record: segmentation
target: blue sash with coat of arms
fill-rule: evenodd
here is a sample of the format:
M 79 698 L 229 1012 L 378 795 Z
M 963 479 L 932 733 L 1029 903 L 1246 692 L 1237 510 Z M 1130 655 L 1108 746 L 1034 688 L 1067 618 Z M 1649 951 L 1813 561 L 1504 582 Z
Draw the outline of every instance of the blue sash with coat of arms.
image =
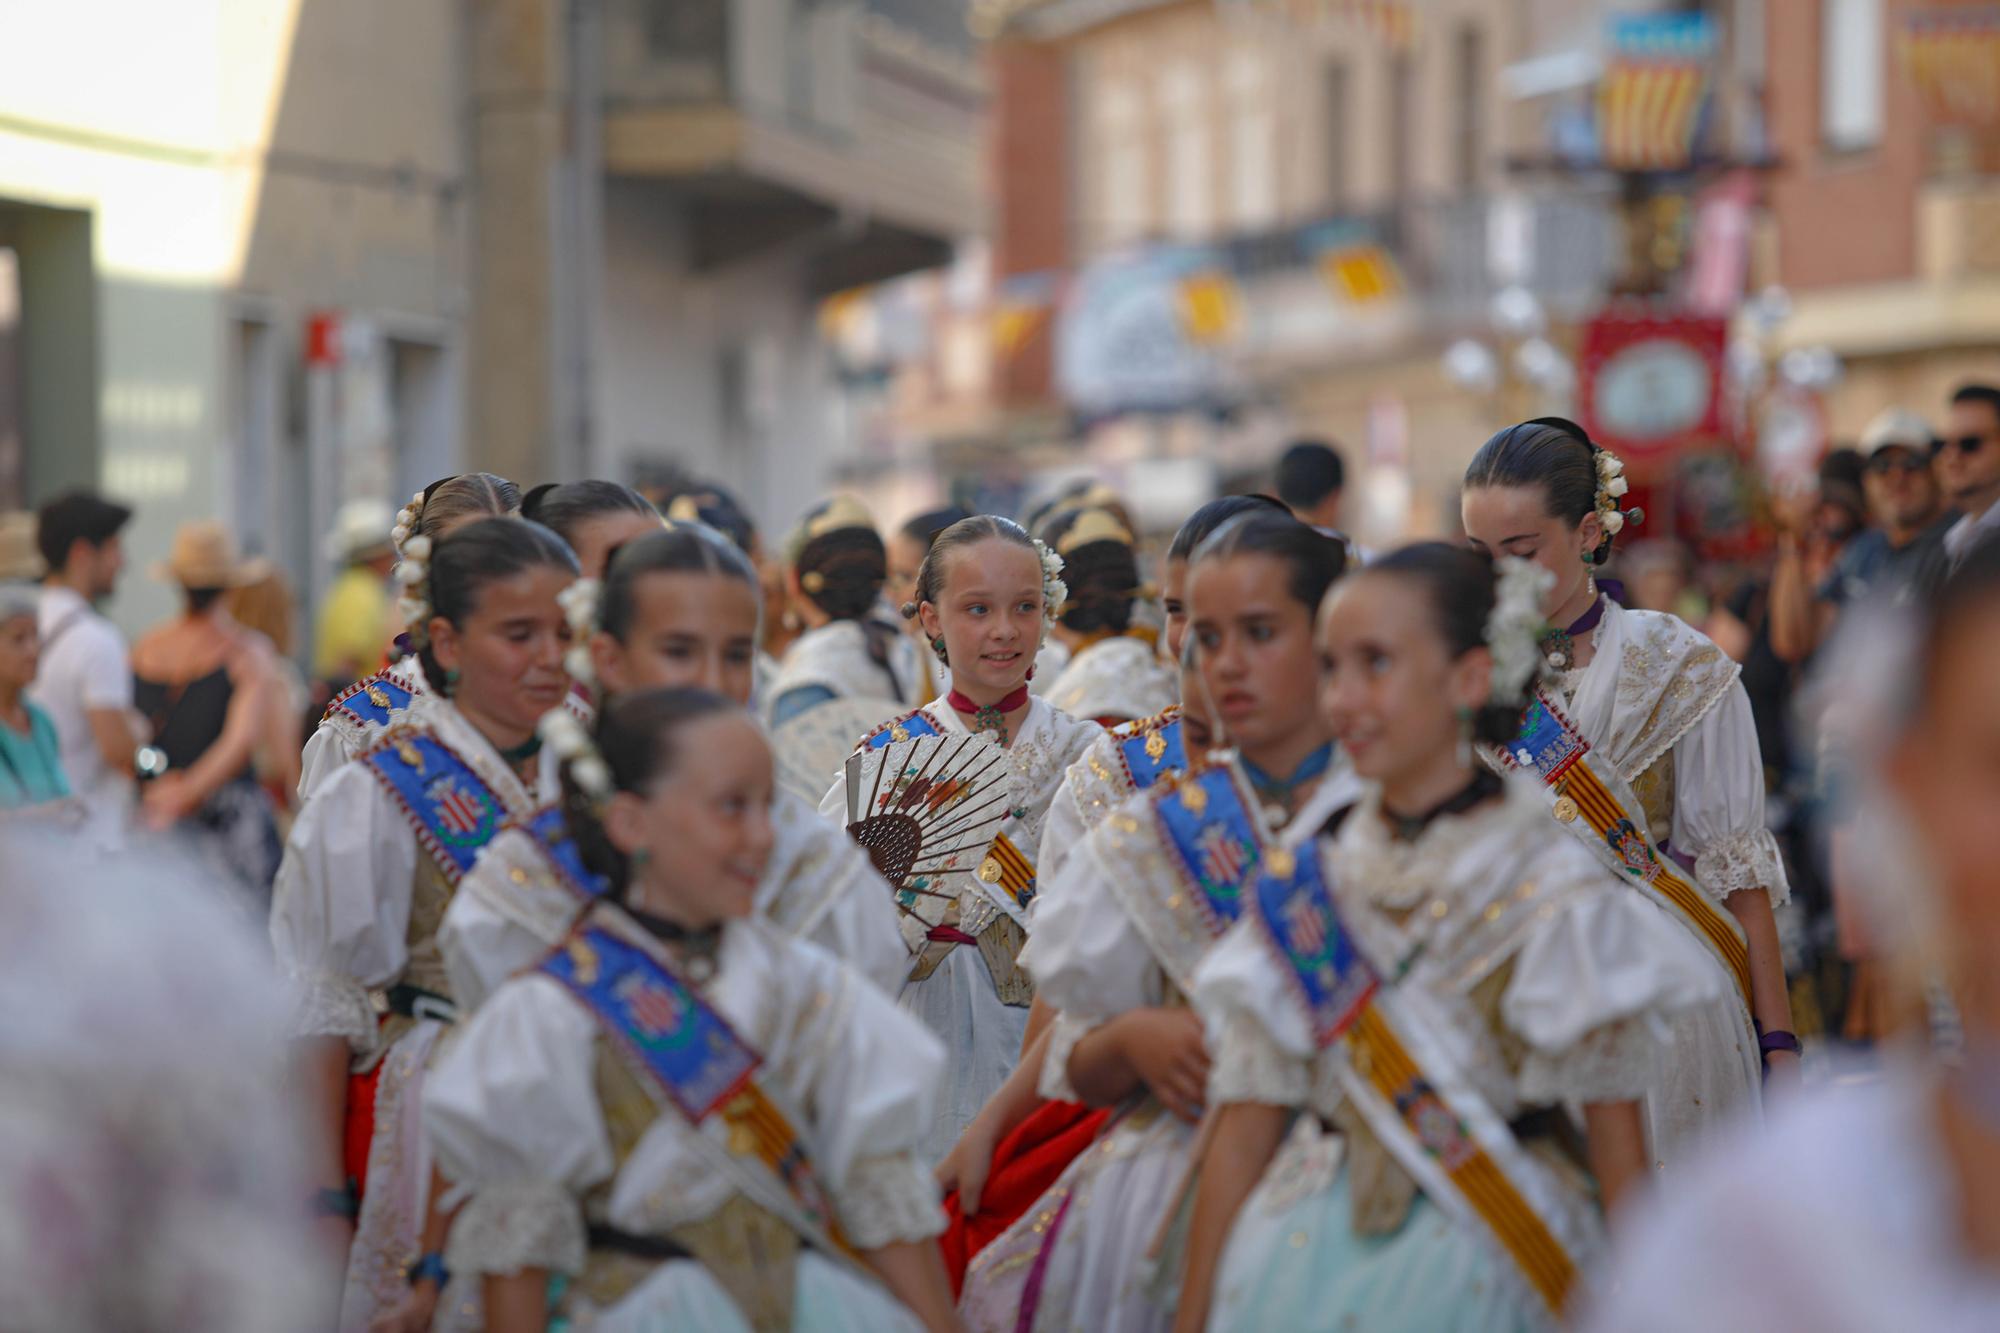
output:
M 586 866 L 560 806 L 552 805 L 539 811 L 527 821 L 524 827 L 555 871 L 561 884 L 580 900 L 591 901 L 603 896 L 610 888 L 609 882 Z
M 864 739 L 863 745 L 867 748 L 878 750 L 916 737 L 937 736 L 942 734 L 922 710 L 917 710 L 881 726 Z
M 541 964 L 540 970 L 561 983 L 588 1008 L 660 1092 L 697 1125 L 744 1087 L 761 1062 L 761 1056 L 738 1036 L 727 1022 L 681 979 L 644 950 L 596 926 L 581 926 Z
M 1189 764 L 1181 717 L 1178 712 L 1165 723 L 1140 727 L 1130 736 L 1121 735 L 1118 742 L 1120 756 L 1134 790 L 1146 790 L 1158 783 L 1163 776 L 1186 770 Z
M 360 759 L 395 798 L 412 823 L 421 845 L 428 851 L 449 883 L 455 886 L 505 821 L 505 805 L 486 783 L 454 750 L 428 731 L 406 728 L 393 732 Z
M 337 712 L 366 728 L 377 729 L 387 726 L 395 715 L 408 709 L 414 697 L 413 693 L 386 672 L 379 672 L 354 684 L 330 701 L 324 715 L 329 717 Z
M 1220 764 L 1186 775 L 1175 789 L 1162 793 L 1151 806 L 1184 881 L 1195 893 L 1195 899 L 1213 934 L 1218 935 L 1241 915 L 1243 884 L 1264 860 L 1265 834 L 1234 764 Z
M 1309 845 L 1298 852 L 1278 851 L 1269 858 L 1254 888 L 1258 917 L 1310 1014 L 1315 1040 L 1322 1049 L 1334 1043 L 1353 1023 L 1379 987 L 1379 977 L 1372 964 L 1360 954 L 1338 914 L 1316 848 Z

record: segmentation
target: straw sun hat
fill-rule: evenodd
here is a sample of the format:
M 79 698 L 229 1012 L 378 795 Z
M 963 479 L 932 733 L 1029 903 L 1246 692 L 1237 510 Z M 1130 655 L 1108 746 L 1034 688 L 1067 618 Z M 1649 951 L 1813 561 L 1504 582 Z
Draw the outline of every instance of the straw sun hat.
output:
M 271 571 L 270 562 L 261 558 L 242 558 L 231 535 L 223 524 L 213 519 L 185 523 L 177 532 L 166 560 L 152 567 L 154 577 L 191 589 L 236 588 L 260 581 Z

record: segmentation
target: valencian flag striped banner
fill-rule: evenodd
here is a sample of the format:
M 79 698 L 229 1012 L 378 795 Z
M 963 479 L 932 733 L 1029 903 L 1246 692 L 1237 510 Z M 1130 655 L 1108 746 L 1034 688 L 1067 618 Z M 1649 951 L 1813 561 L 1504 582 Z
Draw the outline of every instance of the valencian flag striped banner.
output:
M 1606 167 L 1618 170 L 1677 170 L 1691 163 L 1710 86 L 1710 66 L 1716 45 L 1715 24 L 1703 13 L 1616 16 L 1608 25 L 1605 68 L 1598 87 L 1596 123 L 1600 161 Z
M 2000 122 L 2000 4 L 1931 7 L 1905 13 L 1899 44 L 1903 65 L 1933 120 L 1945 123 L 1988 127 Z

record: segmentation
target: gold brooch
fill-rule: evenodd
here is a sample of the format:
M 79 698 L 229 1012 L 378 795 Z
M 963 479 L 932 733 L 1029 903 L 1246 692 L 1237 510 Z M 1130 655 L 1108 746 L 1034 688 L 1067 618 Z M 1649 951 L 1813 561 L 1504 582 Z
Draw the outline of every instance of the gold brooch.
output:
M 405 765 L 420 773 L 425 769 L 425 763 L 423 757 L 411 740 L 406 737 L 397 739 L 395 748 L 399 758 Z
M 578 985 L 589 986 L 595 984 L 598 976 L 598 960 L 595 952 L 585 940 L 573 936 L 567 941 L 566 948 Z
M 893 725 L 890 732 L 892 742 L 900 743 L 910 740 L 910 734 L 901 724 Z
M 392 708 L 392 699 L 378 686 L 370 684 L 366 690 L 366 696 L 372 705 L 380 708 L 387 709 Z
M 1566 796 L 1557 799 L 1552 808 L 1552 813 L 1558 821 L 1566 824 L 1574 822 L 1579 816 L 1581 810 L 1575 800 Z
M 1266 857 L 1266 866 L 1271 875 L 1282 880 L 1288 880 L 1293 877 L 1297 869 L 1295 857 L 1290 850 L 1283 848 L 1273 848 Z
M 1164 737 L 1157 731 L 1152 731 L 1148 736 L 1144 746 L 1145 753 L 1153 762 L 1158 762 L 1165 756 L 1167 749 L 1167 743 Z
M 1197 782 L 1188 782 L 1179 789 L 1179 795 L 1185 807 L 1198 818 L 1204 814 L 1208 799 L 1207 791 Z
M 1001 880 L 1003 871 L 1000 863 L 996 858 L 988 856 L 981 864 L 977 873 L 979 878 L 985 883 L 994 884 Z

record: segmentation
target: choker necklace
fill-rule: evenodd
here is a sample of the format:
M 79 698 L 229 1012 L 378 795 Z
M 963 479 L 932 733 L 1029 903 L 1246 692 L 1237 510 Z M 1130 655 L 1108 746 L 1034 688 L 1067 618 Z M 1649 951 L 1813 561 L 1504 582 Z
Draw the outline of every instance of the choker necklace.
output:
M 1618 600 L 1622 603 L 1623 586 L 1614 580 L 1598 581 L 1592 576 L 1591 587 L 1595 595 L 1589 608 L 1565 628 L 1551 628 L 1539 638 L 1538 644 L 1549 664 L 1557 670 L 1567 670 L 1575 665 L 1574 640 L 1592 632 L 1601 621 L 1609 600 Z
M 979 705 L 955 688 L 948 693 L 947 702 L 956 711 L 970 717 L 974 734 L 989 731 L 996 733 L 1004 745 L 1009 739 L 1003 716 L 1022 708 L 1029 700 L 1029 687 L 1024 684 L 993 705 Z
M 540 752 L 543 743 L 539 734 L 534 734 L 525 742 L 515 747 L 500 749 L 499 754 L 512 766 L 517 767 L 536 756 Z
M 1462 789 L 1425 811 L 1411 816 L 1399 815 L 1383 804 L 1382 813 L 1396 840 L 1412 844 L 1438 817 L 1464 813 L 1502 792 L 1502 784 L 1498 775 L 1488 769 L 1481 768 Z
M 721 932 L 719 925 L 693 929 L 635 907 L 627 906 L 626 911 L 632 918 L 658 939 L 672 948 L 690 980 L 703 985 L 714 976 Z
M 1293 797 L 1298 788 L 1323 776 L 1330 766 L 1334 746 L 1329 742 L 1312 751 L 1287 778 L 1273 778 L 1245 756 L 1238 755 L 1258 797 L 1268 805 L 1277 807 L 1288 814 L 1293 807 Z

